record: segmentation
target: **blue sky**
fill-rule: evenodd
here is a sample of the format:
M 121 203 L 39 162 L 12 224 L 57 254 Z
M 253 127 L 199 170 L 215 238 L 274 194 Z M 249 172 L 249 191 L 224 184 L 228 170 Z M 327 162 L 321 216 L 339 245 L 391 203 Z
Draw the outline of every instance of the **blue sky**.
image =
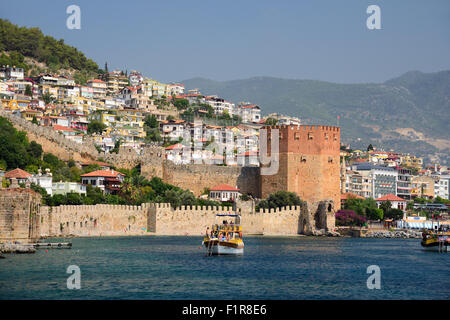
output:
M 110 69 L 139 70 L 145 75 L 163 81 L 179 81 L 194 77 L 205 77 L 216 80 L 229 80 L 260 76 L 302 79 L 313 79 L 345 83 L 368 82 L 382 82 L 411 70 L 430 72 L 450 69 L 450 0 L 421 1 L 411 0 L 381 1 L 350 0 L 342 1 L 309 0 L 283 1 L 249 0 L 233 1 L 199 0 L 120 1 L 110 0 L 8 1 L 0 0 L 0 17 L 22 26 L 37 26 L 45 33 L 76 47 L 103 67 L 106 60 Z M 81 30 L 70 30 L 66 28 L 66 7 L 72 3 L 81 7 Z M 366 9 L 371 3 L 381 7 L 381 30 L 368 30 L 366 26 Z

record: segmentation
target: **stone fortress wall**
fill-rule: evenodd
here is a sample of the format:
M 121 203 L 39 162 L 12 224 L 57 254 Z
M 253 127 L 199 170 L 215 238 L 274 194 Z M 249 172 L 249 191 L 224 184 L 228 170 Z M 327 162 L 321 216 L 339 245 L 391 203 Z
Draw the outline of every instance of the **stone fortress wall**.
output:
M 176 165 L 165 159 L 165 149 L 157 146 L 145 146 L 139 155 L 134 149 L 127 147 L 121 147 L 119 153 L 99 153 L 95 147 L 95 144 L 91 137 L 85 135 L 83 144 L 77 143 L 66 138 L 61 134 L 48 127 L 39 126 L 10 113 L 0 110 L 0 116 L 6 117 L 16 128 L 27 132 L 29 141 L 35 141 L 42 145 L 44 152 L 51 153 L 63 160 L 67 161 L 71 159 L 82 162 L 96 160 L 102 157 L 106 163 L 110 163 L 116 167 L 130 169 L 139 164 L 141 165 L 141 173 L 145 178 L 160 177 L 163 181 L 191 191 L 197 196 L 201 194 L 205 186 L 212 187 L 218 184 L 227 184 L 239 187 L 243 193 L 247 193 L 257 196 L 259 195 L 259 167 L 231 167 L 202 164 Z
M 316 234 L 317 230 L 334 231 L 334 204 L 332 200 L 323 201 L 310 205 L 305 203 L 299 206 L 286 207 L 276 209 L 253 211 L 252 206 L 244 205 L 235 211 L 230 207 L 192 206 L 183 206 L 176 209 L 165 203 L 146 203 L 139 206 L 117 205 L 90 205 L 49 207 L 40 205 L 41 198 L 39 194 L 30 189 L 13 188 L 9 189 L 0 189 L 0 242 L 12 241 L 33 242 L 41 237 L 90 236 L 162 235 L 203 235 L 207 227 L 215 223 L 216 214 L 232 214 L 236 212 L 240 214 L 244 234 L 279 235 Z
M 262 175 L 260 180 L 261 198 L 265 198 L 270 194 L 279 190 L 283 190 L 297 193 L 301 199 L 311 203 L 326 199 L 333 199 L 338 209 L 340 204 L 340 128 L 331 126 L 309 125 L 299 125 L 297 126 L 277 126 L 267 127 L 267 140 L 268 154 L 271 155 L 271 134 L 272 130 L 279 130 L 279 168 L 277 173 L 273 175 Z
M 4 242 L 14 240 L 23 242 L 36 241 L 41 236 L 39 228 L 39 215 L 41 211 L 41 195 L 29 189 L 16 188 L 4 189 L 0 188 L 0 242 Z
M 42 207 L 39 216 L 39 224 L 38 228 L 41 236 L 47 237 L 60 236 L 115 236 L 138 235 L 203 235 L 207 227 L 211 226 L 216 220 L 216 214 L 235 214 L 231 207 L 199 206 L 182 206 L 174 209 L 168 203 L 147 203 L 140 206 L 114 205 L 67 206 L 53 207 Z M 300 206 L 296 206 L 252 212 L 239 210 L 244 234 L 277 235 L 293 235 L 304 234 L 309 235 L 321 229 L 334 230 L 334 211 L 321 210 L 327 206 L 310 207 L 305 204 Z M 218 222 L 222 221 L 220 216 Z

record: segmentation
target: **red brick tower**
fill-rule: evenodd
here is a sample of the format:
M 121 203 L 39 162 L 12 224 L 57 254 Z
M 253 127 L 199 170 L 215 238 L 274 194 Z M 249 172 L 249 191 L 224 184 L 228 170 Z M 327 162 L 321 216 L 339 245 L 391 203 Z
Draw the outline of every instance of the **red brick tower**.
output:
M 307 125 L 292 125 L 290 126 L 279 126 L 265 127 L 267 130 L 267 144 L 268 154 L 271 155 L 271 131 L 275 129 L 279 129 L 279 167 L 278 172 L 272 175 L 261 175 L 261 195 L 264 199 L 270 194 L 280 190 L 295 192 L 299 195 L 301 199 L 310 203 L 326 199 L 330 199 L 334 200 L 334 207 L 336 210 L 340 208 L 340 128 L 331 126 Z

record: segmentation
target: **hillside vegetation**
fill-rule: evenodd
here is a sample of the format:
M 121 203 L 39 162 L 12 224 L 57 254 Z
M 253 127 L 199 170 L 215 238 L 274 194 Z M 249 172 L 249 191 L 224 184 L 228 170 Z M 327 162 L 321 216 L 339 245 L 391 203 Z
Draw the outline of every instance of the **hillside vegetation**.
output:
M 39 28 L 34 28 L 20 27 L 4 19 L 0 19 L 0 51 L 2 51 L 0 58 L 0 64 L 14 65 L 18 67 L 22 67 L 27 71 L 34 66 L 24 63 L 24 57 L 32 58 L 39 62 L 45 63 L 49 70 L 54 71 L 62 69 L 68 70 L 72 69 L 85 74 L 102 72 L 94 61 L 88 58 L 80 51 L 74 47 L 65 44 L 63 39 L 57 40 L 53 37 L 44 35 Z

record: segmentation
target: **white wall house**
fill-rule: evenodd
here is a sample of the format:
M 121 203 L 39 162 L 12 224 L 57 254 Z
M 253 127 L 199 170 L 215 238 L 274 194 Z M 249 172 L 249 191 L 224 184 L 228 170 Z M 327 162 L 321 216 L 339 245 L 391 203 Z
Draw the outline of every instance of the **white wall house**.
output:
M 210 191 L 209 198 L 213 200 L 222 201 L 233 201 L 239 197 L 240 195 L 240 189 L 235 188 L 229 185 L 223 184 L 222 185 L 218 185 L 210 189 Z
M 111 194 L 115 194 L 120 188 L 120 186 L 124 179 L 125 175 L 121 173 L 114 170 L 98 170 L 82 175 L 81 174 L 82 183 L 86 185 L 90 184 L 94 187 L 100 188 L 103 192 Z

